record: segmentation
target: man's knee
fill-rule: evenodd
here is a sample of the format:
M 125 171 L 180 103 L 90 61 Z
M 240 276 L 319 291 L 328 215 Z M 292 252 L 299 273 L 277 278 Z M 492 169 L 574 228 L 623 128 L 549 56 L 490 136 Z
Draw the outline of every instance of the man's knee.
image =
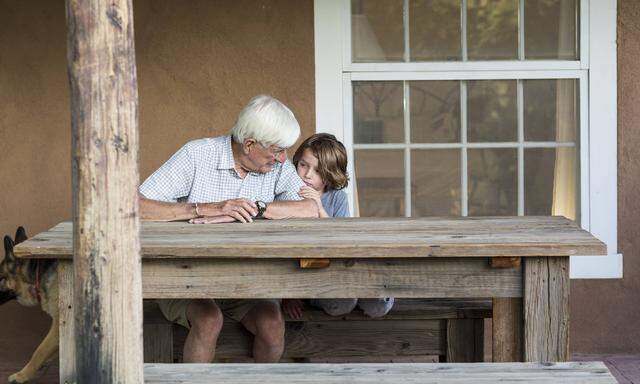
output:
M 275 304 L 261 305 L 257 311 L 255 321 L 257 334 L 255 335 L 269 344 L 280 344 L 284 339 L 284 319 L 279 307 Z
M 216 304 L 211 300 L 194 300 L 189 305 L 187 312 L 187 319 L 191 325 L 191 329 L 195 332 L 215 338 L 217 337 L 222 327 L 224 319 L 222 312 Z

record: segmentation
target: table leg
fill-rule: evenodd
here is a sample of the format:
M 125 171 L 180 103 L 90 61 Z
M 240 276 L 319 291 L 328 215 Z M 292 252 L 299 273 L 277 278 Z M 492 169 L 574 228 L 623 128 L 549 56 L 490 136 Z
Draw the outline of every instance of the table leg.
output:
M 569 257 L 539 257 L 537 258 L 524 258 L 524 267 L 523 271 L 524 285 L 523 311 L 524 333 L 523 346 L 524 360 L 529 362 L 540 361 L 562 362 L 569 360 L 569 292 L 570 288 L 569 273 Z
M 482 362 L 484 357 L 483 343 L 484 335 L 484 319 L 450 319 L 446 321 L 447 325 L 447 349 L 446 362 L 451 363 Z
M 492 350 L 493 362 L 519 362 L 523 360 L 522 349 L 522 298 L 493 298 L 493 304 L 492 327 Z
M 73 299 L 73 294 L 74 290 L 73 286 L 74 274 L 73 265 L 71 261 L 64 261 L 60 260 L 58 266 L 59 312 L 60 341 L 59 342 L 59 376 L 61 384 L 74 383 L 76 370 L 75 367 L 76 362 L 75 355 L 75 329 Z

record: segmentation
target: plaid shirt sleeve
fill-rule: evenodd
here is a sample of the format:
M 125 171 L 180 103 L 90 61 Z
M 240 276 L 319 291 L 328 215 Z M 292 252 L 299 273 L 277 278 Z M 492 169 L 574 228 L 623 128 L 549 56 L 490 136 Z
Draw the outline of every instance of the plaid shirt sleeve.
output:
M 144 196 L 149 199 L 168 202 L 176 202 L 181 198 L 187 197 L 190 193 L 194 178 L 195 170 L 195 164 L 193 158 L 190 153 L 187 144 L 180 149 L 175 154 L 150 176 L 145 181 L 139 188 L 139 192 Z
M 298 175 L 296 170 L 292 163 L 287 159 L 281 166 L 279 176 L 275 184 L 275 189 L 274 193 L 275 197 L 274 200 L 285 201 L 297 201 L 302 200 L 302 196 L 297 195 L 304 183 Z

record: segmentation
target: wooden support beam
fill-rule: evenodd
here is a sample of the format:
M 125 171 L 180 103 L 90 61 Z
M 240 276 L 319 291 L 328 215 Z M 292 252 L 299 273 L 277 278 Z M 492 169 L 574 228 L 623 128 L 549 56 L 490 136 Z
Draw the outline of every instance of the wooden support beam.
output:
M 493 305 L 492 332 L 492 348 L 493 362 L 517 362 L 522 361 L 522 298 L 493 298 Z
M 59 298 L 58 304 L 59 312 L 59 335 L 60 339 L 59 348 L 59 383 L 71 383 L 75 382 L 76 363 L 75 359 L 67 357 L 76 355 L 74 309 L 74 293 L 73 286 L 74 273 L 72 261 L 60 260 L 58 263 L 58 284 L 59 288 L 58 292 Z
M 329 267 L 330 263 L 331 263 L 330 259 L 307 258 L 305 259 L 300 259 L 300 268 L 305 269 L 312 269 L 325 268 Z
M 521 257 L 490 257 L 490 263 L 491 267 L 496 268 L 517 268 L 521 266 Z
M 410 298 L 522 297 L 522 271 L 518 269 L 495 269 L 490 267 L 484 258 L 452 259 L 435 258 L 431 259 L 359 260 L 334 260 L 328 268 L 300 270 L 298 260 L 276 259 L 242 259 L 182 260 L 146 260 L 143 265 L 143 289 L 145 298 L 209 298 L 213 297 L 234 298 L 298 298 L 385 297 Z
M 71 95 L 73 210 L 74 231 L 73 235 L 75 294 L 76 382 L 97 384 L 108 383 L 143 383 L 141 274 L 137 188 L 139 182 L 138 165 L 138 107 L 132 7 L 131 0 L 67 0 L 66 5 L 68 32 L 68 67 Z
M 524 327 L 523 344 L 524 362 L 542 361 L 561 362 L 569 360 L 569 257 L 555 257 L 547 258 L 526 258 L 523 269 L 524 277 L 524 290 L 523 303 Z
M 483 326 L 484 319 L 449 319 L 447 322 L 447 337 L 446 344 L 447 348 L 446 361 L 452 363 L 482 362 L 484 357 L 483 342 L 484 331 Z

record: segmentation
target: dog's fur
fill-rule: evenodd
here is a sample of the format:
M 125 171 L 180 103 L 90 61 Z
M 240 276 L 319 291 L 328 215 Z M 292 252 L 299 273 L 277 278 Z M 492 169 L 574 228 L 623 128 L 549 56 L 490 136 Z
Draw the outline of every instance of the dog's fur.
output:
M 15 298 L 22 306 L 40 306 L 53 319 L 49 332 L 33 354 L 29 362 L 18 372 L 9 377 L 9 383 L 26 383 L 35 379 L 41 375 L 58 350 L 59 334 L 58 297 L 58 282 L 56 261 L 50 260 L 22 260 L 15 257 L 13 251 L 13 246 L 27 239 L 25 229 L 19 226 L 15 236 L 15 242 L 8 236 L 4 237 L 5 256 L 0 263 L 0 305 Z M 36 276 L 39 276 L 39 290 L 36 286 Z M 38 299 L 38 292 L 40 296 L 40 303 Z

